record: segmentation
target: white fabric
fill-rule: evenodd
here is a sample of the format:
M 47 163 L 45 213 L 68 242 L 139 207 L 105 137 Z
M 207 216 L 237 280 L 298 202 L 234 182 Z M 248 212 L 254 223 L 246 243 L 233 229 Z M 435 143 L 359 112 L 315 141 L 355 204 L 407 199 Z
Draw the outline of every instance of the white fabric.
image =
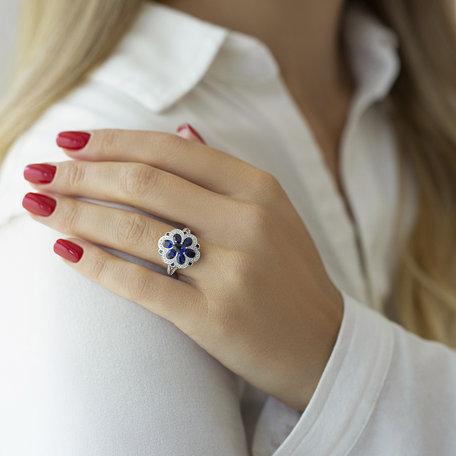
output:
M 53 106 L 13 145 L 0 172 L 0 267 L 2 294 L 0 305 L 0 354 L 3 367 L 0 379 L 0 454 L 10 456 L 215 455 L 345 455 L 360 456 L 453 454 L 456 443 L 456 353 L 442 344 L 422 340 L 382 315 L 396 264 L 391 239 L 398 192 L 395 139 L 384 100 L 400 69 L 395 34 L 363 10 L 350 9 L 345 17 L 344 36 L 358 87 L 343 135 L 340 160 L 342 178 L 357 224 L 352 223 L 312 133 L 282 80 L 278 64 L 267 46 L 255 37 L 215 25 L 156 2 L 147 2 L 135 24 L 112 55 L 78 87 Z M 69 160 L 54 143 L 57 132 L 64 130 L 107 128 L 147 129 L 174 132 L 181 122 L 190 122 L 211 146 L 230 153 L 277 176 L 312 235 L 330 276 L 344 295 L 344 316 L 337 341 L 317 389 L 302 415 L 237 377 L 170 323 L 76 273 L 51 251 L 53 242 L 64 235 L 32 220 L 21 206 L 22 196 L 32 189 L 21 175 L 25 164 Z M 408 233 L 417 207 L 413 195 L 408 203 L 402 237 Z M 162 267 L 106 247 L 115 254 L 165 274 Z M 138 209 L 109 202 L 98 203 L 133 210 Z

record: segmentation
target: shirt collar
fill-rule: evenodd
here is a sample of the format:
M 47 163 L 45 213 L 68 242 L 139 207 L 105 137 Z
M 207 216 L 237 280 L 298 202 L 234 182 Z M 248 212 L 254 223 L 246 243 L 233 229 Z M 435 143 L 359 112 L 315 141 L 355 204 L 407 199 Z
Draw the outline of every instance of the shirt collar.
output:
M 398 38 L 394 31 L 381 22 L 378 18 L 360 5 L 352 5 L 345 13 L 343 25 L 343 34 L 349 63 L 356 82 L 356 90 L 353 110 L 361 111 L 370 104 L 385 97 L 393 85 L 398 75 L 400 68 L 400 63 L 398 49 Z
M 154 112 L 160 112 L 168 108 L 199 82 L 211 64 L 228 33 L 228 29 L 219 26 L 165 5 L 148 0 L 143 5 L 136 21 L 109 58 L 89 76 L 93 79 L 111 86 L 118 90 L 125 92 Z
M 253 85 L 265 83 L 280 75 L 279 65 L 268 46 L 256 37 L 223 27 L 188 14 L 164 4 L 149 1 L 144 3 L 143 8 L 133 26 L 119 44 L 111 56 L 93 72 L 90 77 L 124 92 L 152 111 L 159 113 L 170 107 L 194 87 L 207 73 L 230 84 Z M 399 66 L 396 35 L 373 15 L 359 7 L 350 6 L 344 14 L 343 33 L 348 50 L 349 61 L 358 86 L 358 101 L 366 104 L 387 94 L 397 75 Z

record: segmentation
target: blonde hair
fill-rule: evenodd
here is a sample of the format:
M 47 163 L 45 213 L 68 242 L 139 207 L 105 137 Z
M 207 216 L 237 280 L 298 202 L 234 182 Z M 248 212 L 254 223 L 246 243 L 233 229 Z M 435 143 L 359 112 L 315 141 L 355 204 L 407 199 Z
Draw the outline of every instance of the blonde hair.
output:
M 440 341 L 456 347 L 456 260 L 455 256 L 456 208 L 456 32 L 453 0 L 437 0 L 430 2 L 415 0 L 348 0 L 358 2 L 369 8 L 398 34 L 400 44 L 401 72 L 388 98 L 398 137 L 402 182 L 405 166 L 413 172 L 419 191 L 419 209 L 416 223 L 406 244 L 398 250 L 397 266 L 391 291 L 397 321 L 409 330 L 423 337 Z M 107 58 L 135 19 L 144 0 L 23 0 L 18 46 L 12 77 L 0 110 L 0 163 L 16 139 L 31 126 L 48 107 L 84 80 L 84 76 Z M 399 210 L 396 228 L 400 227 L 401 219 Z M 404 200 L 404 191 L 402 187 L 401 204 Z
M 399 157 L 403 184 L 405 168 L 411 170 L 418 185 L 419 197 L 419 208 L 416 222 L 405 246 L 398 246 L 398 264 L 392 288 L 393 305 L 396 318 L 405 328 L 425 338 L 439 341 L 456 348 L 456 25 L 454 0 L 438 0 L 431 2 L 422 2 L 418 0 L 363 0 L 377 15 L 398 34 L 400 44 L 401 72 L 389 96 L 399 145 Z M 405 191 L 402 187 L 400 202 L 402 207 Z M 396 227 L 396 234 L 400 223 L 400 210 Z
M 32 125 L 47 108 L 84 80 L 84 76 L 107 58 L 135 19 L 144 0 L 22 0 L 21 5 L 19 30 L 13 68 L 0 108 L 0 164 L 15 140 Z

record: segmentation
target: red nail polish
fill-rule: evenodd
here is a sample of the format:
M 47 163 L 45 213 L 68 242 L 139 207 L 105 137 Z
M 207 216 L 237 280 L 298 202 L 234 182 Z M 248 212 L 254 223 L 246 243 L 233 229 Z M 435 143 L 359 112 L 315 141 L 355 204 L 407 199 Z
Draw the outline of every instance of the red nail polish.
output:
M 183 123 L 177 128 L 177 132 L 180 132 L 182 129 L 187 128 L 196 136 L 201 140 L 203 144 L 207 144 L 206 143 L 204 140 L 196 130 L 188 123 Z
M 45 195 L 29 192 L 24 197 L 22 202 L 22 206 L 29 211 L 37 215 L 44 216 L 49 216 L 54 210 L 56 206 L 56 200 Z
M 65 131 L 59 133 L 56 139 L 57 145 L 61 147 L 73 150 L 81 149 L 86 145 L 90 138 L 90 133 L 78 131 Z
M 44 164 L 30 164 L 25 167 L 23 173 L 26 180 L 32 183 L 39 183 L 37 184 L 49 183 L 53 180 L 56 170 L 56 166 L 52 165 Z
M 83 248 L 80 246 L 68 240 L 62 239 L 58 239 L 55 243 L 53 247 L 54 252 L 64 258 L 70 261 L 75 263 L 79 261 L 83 254 Z

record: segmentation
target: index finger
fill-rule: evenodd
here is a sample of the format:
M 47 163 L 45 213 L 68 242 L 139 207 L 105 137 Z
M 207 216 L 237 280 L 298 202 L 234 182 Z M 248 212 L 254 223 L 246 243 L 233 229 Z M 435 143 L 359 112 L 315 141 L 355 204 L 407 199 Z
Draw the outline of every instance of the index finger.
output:
M 247 188 L 250 181 L 249 177 L 257 170 L 254 166 L 227 153 L 200 143 L 193 142 L 174 134 L 158 131 L 110 129 L 99 129 L 82 132 L 70 131 L 58 133 L 57 144 L 64 149 L 67 154 L 73 158 L 91 161 L 113 161 L 138 162 L 148 164 L 179 176 L 217 193 L 234 196 Z M 77 148 L 73 144 L 83 145 Z

